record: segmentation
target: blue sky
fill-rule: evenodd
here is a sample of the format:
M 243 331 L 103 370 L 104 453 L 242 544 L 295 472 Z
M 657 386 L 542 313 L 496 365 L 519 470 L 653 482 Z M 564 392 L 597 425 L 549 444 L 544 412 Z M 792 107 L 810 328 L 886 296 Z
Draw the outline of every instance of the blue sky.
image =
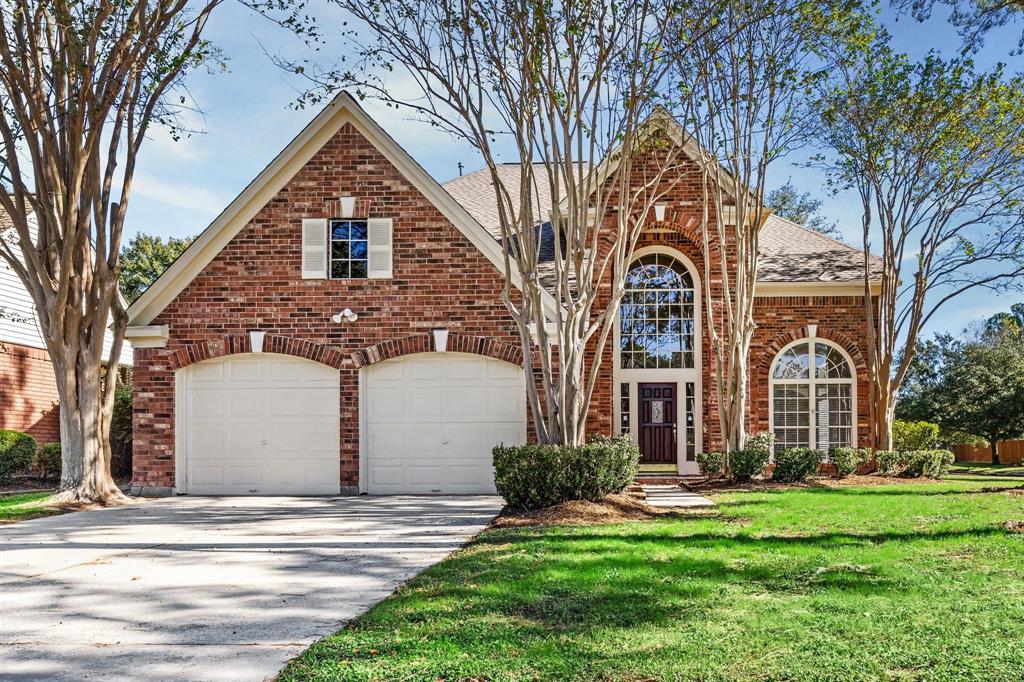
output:
M 281 54 L 295 58 L 309 55 L 301 41 L 235 3 L 225 3 L 211 19 L 207 36 L 222 49 L 228 60 L 227 72 L 192 74 L 185 84 L 202 111 L 191 124 L 204 131 L 174 142 L 164 130 L 154 130 L 139 159 L 127 226 L 127 237 L 140 231 L 165 236 L 197 235 L 254 178 L 316 113 L 293 108 L 302 82 L 275 66 L 267 54 Z M 465 145 L 403 113 L 366 101 L 367 110 L 425 169 L 442 182 L 457 175 L 459 161 L 470 171 L 482 166 L 477 154 Z M 821 172 L 799 166 L 794 159 L 777 163 L 771 188 L 783 184 L 790 176 L 801 191 L 809 191 L 824 200 L 824 214 L 838 222 L 848 243 L 859 244 L 859 202 L 850 195 L 827 196 Z M 919 57 L 933 47 L 953 56 L 961 42 L 941 11 L 924 25 L 905 17 L 897 19 L 887 7 L 883 9 L 883 21 L 893 34 L 897 48 Z M 937 315 L 927 331 L 958 331 L 969 323 L 1010 307 L 1021 295 L 998 297 L 984 291 L 958 299 Z M 1014 69 L 1024 69 L 1024 56 L 1012 56 L 1020 27 L 1010 27 L 991 33 L 975 60 L 983 67 L 1002 61 Z M 321 27 L 326 37 L 341 18 L 335 11 L 320 8 Z M 326 54 L 332 49 L 329 41 L 320 49 Z

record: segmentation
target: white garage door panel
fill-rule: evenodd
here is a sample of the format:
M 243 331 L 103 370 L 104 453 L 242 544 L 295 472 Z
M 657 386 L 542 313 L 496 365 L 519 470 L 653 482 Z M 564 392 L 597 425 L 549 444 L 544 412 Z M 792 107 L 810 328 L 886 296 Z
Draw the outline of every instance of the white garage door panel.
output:
M 370 494 L 433 493 L 473 494 L 495 492 L 490 452 L 496 444 L 524 442 L 526 437 L 525 379 L 522 369 L 497 360 L 479 356 L 448 353 L 424 353 L 388 361 L 369 367 L 364 377 L 365 409 L 364 449 L 367 490 Z
M 177 389 L 182 392 L 179 405 L 183 412 L 179 435 L 184 441 L 181 466 L 184 493 L 199 494 L 339 494 L 339 400 L 337 371 L 310 361 L 271 354 L 233 355 L 183 368 Z

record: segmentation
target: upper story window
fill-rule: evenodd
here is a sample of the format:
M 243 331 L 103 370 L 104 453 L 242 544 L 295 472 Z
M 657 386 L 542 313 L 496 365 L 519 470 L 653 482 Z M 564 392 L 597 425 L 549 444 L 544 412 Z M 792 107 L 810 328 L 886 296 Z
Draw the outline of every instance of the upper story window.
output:
M 850 446 L 854 438 L 853 428 L 855 409 L 854 379 L 850 363 L 837 347 L 820 339 L 808 339 L 793 344 L 776 357 L 771 374 L 773 426 L 777 450 L 795 447 L 811 447 L 826 451 L 839 447 Z
M 685 265 L 668 254 L 654 253 L 642 256 L 634 261 L 626 276 L 625 291 L 620 308 L 620 355 L 622 368 L 693 368 L 695 360 L 695 295 L 693 279 Z
M 329 220 L 330 252 L 329 274 L 331 279 L 368 278 L 368 229 L 366 220 Z

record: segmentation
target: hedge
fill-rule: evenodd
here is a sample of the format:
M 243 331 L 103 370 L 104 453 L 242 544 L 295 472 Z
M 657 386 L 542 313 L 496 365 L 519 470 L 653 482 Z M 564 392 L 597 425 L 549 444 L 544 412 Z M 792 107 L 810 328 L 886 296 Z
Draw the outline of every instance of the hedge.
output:
M 6 484 L 10 482 L 13 475 L 30 467 L 36 450 L 36 442 L 33 437 L 25 433 L 9 430 L 0 430 L 0 483 Z
M 582 446 L 570 446 L 529 444 L 494 447 L 493 454 L 496 489 L 510 506 L 527 509 L 533 509 L 555 505 L 571 500 L 600 501 L 609 494 L 621 492 L 632 482 L 638 472 L 640 455 L 638 446 L 626 434 L 614 438 L 596 436 Z

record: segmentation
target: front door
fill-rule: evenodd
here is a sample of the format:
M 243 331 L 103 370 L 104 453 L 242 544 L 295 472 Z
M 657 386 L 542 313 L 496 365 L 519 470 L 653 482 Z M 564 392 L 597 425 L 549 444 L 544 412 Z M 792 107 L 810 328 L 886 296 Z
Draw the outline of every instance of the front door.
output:
M 639 442 L 641 453 L 641 464 L 675 464 L 677 460 L 677 407 L 675 383 L 639 383 L 638 387 L 639 397 Z

